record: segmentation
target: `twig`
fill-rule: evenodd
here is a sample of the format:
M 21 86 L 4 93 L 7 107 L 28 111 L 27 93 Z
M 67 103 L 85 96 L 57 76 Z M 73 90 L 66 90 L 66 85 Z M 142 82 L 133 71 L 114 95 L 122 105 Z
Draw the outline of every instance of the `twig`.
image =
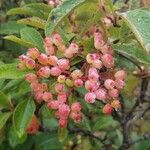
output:
M 141 115 L 141 118 L 143 118 L 146 113 L 150 110 L 150 106 L 148 107 L 147 107 Z
M 143 103 L 143 101 L 142 101 L 145 97 L 145 92 L 147 91 L 148 85 L 148 79 L 146 78 L 142 78 L 141 87 L 141 89 L 139 101 L 141 103 Z
M 104 144 L 104 141 L 107 139 L 104 139 L 106 138 L 102 139 L 97 136 L 96 136 L 91 132 L 90 131 L 78 128 L 68 128 L 68 131 L 73 134 L 76 133 L 81 133 L 85 136 L 88 136 L 93 138 L 96 139 Z
M 101 142 L 101 143 L 105 145 L 105 142 L 103 142 L 107 139 L 106 138 L 102 139 L 95 135 L 90 131 L 79 128 L 68 128 L 70 127 L 67 128 L 70 134 L 82 133 L 84 136 L 88 136 L 92 138 L 96 139 Z M 41 127 L 40 130 L 40 131 L 45 132 L 57 132 L 57 129 L 56 128 L 52 129 L 45 128 Z
M 134 105 L 130 111 L 126 116 L 126 119 L 127 121 L 131 119 L 134 111 L 139 105 L 140 104 L 144 102 L 145 94 L 147 90 L 148 86 L 148 82 L 147 78 L 142 78 L 141 81 L 142 79 L 141 86 L 139 99 L 138 97 Z

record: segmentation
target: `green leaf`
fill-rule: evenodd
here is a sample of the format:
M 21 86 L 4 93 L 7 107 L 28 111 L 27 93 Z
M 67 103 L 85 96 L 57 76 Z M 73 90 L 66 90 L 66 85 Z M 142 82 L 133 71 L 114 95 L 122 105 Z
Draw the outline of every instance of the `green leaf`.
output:
M 30 70 L 21 71 L 23 70 L 18 70 L 17 68 L 17 64 L 15 63 L 11 63 L 13 64 L 6 64 L 0 65 L 0 79 L 19 79 L 24 78 L 24 77 L 29 71 Z
M 0 92 L 0 107 L 10 107 L 11 106 L 11 102 L 10 97 L 5 94 L 1 91 Z
M 24 6 L 20 8 L 16 8 L 10 9 L 7 13 L 7 15 L 18 15 L 22 14 L 27 15 L 39 17 L 42 19 L 47 19 L 49 12 L 50 14 L 51 9 L 52 8 L 47 5 L 42 3 L 31 3 L 33 4 L 29 4 Z
M 21 36 L 21 39 L 25 40 L 25 41 L 33 43 L 37 47 L 39 48 L 39 51 L 40 49 L 42 53 L 44 50 L 44 44 L 43 39 L 39 32 L 33 28 L 25 27 L 27 28 L 23 28 L 20 32 Z
M 6 23 L 1 23 L 0 26 L 0 34 L 15 34 L 20 32 L 20 28 L 21 29 L 25 27 L 25 25 L 19 24 L 14 21 L 10 21 Z
M 31 120 L 35 110 L 35 105 L 33 100 L 29 99 L 30 100 L 26 100 L 19 103 L 16 108 L 13 115 L 13 123 L 16 133 L 17 131 L 18 137 L 22 137 L 23 136 L 28 125 Z
M 35 149 L 38 150 L 61 150 L 64 145 L 63 143 L 59 142 L 59 140 L 57 136 L 57 134 L 55 134 L 52 132 L 50 133 L 40 133 L 34 136 L 35 140 Z
M 9 131 L 8 136 L 9 144 L 12 145 L 10 146 L 14 148 L 19 144 L 23 144 L 21 143 L 25 142 L 26 138 L 27 138 L 27 134 L 25 134 L 20 138 L 18 137 L 14 129 L 14 127 L 11 127 Z
M 93 130 L 97 131 L 96 130 L 108 129 L 108 128 L 116 126 L 116 123 L 111 116 L 102 116 L 98 119 L 100 120 L 97 120 L 93 127 Z
M 79 31 L 80 35 L 84 35 L 84 33 L 86 33 L 92 25 L 94 25 L 100 21 L 102 16 L 101 11 L 100 13 L 99 5 L 94 3 L 84 3 L 82 6 L 78 7 L 75 11 L 76 21 L 76 25 L 78 29 L 78 33 Z
M 36 47 L 36 45 L 30 42 L 28 42 L 13 35 L 9 35 L 11 36 L 5 36 L 4 39 L 9 40 L 21 45 L 29 48 Z
M 62 5 L 61 5 L 56 8 L 52 10 L 48 18 L 45 31 L 46 36 L 50 35 L 55 30 L 58 25 L 64 18 L 65 17 L 75 8 L 85 2 L 87 0 L 67 0 L 63 2 Z
M 10 9 L 7 13 L 7 15 L 18 15 L 22 14 L 26 15 L 35 16 L 42 18 L 44 17 L 42 13 L 39 11 L 39 12 L 35 10 L 34 10 L 31 8 L 25 7 L 21 7 L 23 8 L 14 8 Z
M 42 29 L 46 28 L 45 27 L 46 21 L 37 17 L 31 17 L 29 18 L 21 19 L 17 21 L 19 23 L 28 25 Z
M 144 9 L 144 8 L 142 9 L 138 9 L 126 12 L 121 14 L 122 17 L 125 21 L 129 27 L 130 27 L 137 39 L 145 50 L 149 53 L 150 51 L 150 8 Z
M 83 57 L 79 56 L 75 57 L 71 62 L 71 66 L 73 66 L 81 62 L 84 62 L 85 61 Z
M 131 43 L 127 44 L 118 44 L 113 46 L 114 50 L 115 50 L 119 53 L 125 56 L 135 60 L 141 63 L 146 64 L 148 64 L 146 65 L 150 64 L 150 58 L 147 54 L 143 52 L 141 47 L 139 46 L 137 42 L 133 41 Z
M 42 12 L 50 13 L 52 8 L 48 5 L 43 3 L 29 3 L 31 4 L 27 4 L 26 7 L 29 7 L 35 9 L 39 11 L 44 11 Z
M 9 118 L 12 113 L 11 112 L 8 112 L 4 113 L 0 113 L 0 128 L 1 130 Z

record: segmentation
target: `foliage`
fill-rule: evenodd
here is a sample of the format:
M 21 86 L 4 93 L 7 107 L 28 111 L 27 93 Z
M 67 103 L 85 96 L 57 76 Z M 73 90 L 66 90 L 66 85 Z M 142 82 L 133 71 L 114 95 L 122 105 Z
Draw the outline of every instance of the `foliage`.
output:
M 0 149 L 14 149 L 18 150 L 23 149 L 50 149 L 54 150 L 65 149 L 107 149 L 139 149 L 148 150 L 150 146 L 148 139 L 150 139 L 149 117 L 150 103 L 149 99 L 150 55 L 150 13 L 149 2 L 145 0 L 131 0 L 127 1 L 123 0 L 64 0 L 62 4 L 56 3 L 52 3 L 53 0 L 23 0 L 8 0 L 6 1 L 2 0 L 0 3 L 1 8 L 0 17 L 0 71 Z M 19 63 L 17 58 L 22 54 L 26 54 L 29 48 L 35 48 L 39 49 L 40 53 L 45 53 L 45 36 L 52 37 L 54 33 L 58 32 L 61 36 L 67 48 L 72 43 L 76 43 L 80 46 L 79 51 L 81 52 L 70 59 L 71 71 L 78 69 L 86 70 L 87 68 L 83 64 L 85 63 L 87 54 L 94 52 L 94 43 L 93 32 L 95 32 L 95 27 L 102 31 L 105 40 L 113 48 L 116 63 L 115 70 L 124 69 L 127 73 L 126 86 L 121 92 L 119 96 L 121 107 L 118 111 L 114 110 L 111 115 L 106 115 L 102 113 L 105 102 L 96 100 L 94 104 L 85 103 L 84 96 L 87 91 L 83 87 L 79 88 L 75 88 L 75 93 L 71 91 L 69 98 L 69 105 L 76 101 L 81 102 L 83 116 L 82 120 L 79 124 L 75 124 L 70 118 L 67 128 L 59 128 L 58 121 L 54 116 L 54 110 L 49 109 L 45 103 L 37 103 L 29 85 L 24 79 L 27 74 L 33 72 L 30 68 L 20 71 L 17 67 Z M 43 80 L 44 84 L 48 82 L 53 94 L 55 95 L 54 87 L 57 81 L 54 77 Z M 58 51 L 56 55 L 59 58 L 63 57 L 63 52 Z M 113 75 L 111 71 L 107 76 Z M 29 129 L 30 125 L 35 127 Z M 105 74 L 100 74 L 105 78 Z

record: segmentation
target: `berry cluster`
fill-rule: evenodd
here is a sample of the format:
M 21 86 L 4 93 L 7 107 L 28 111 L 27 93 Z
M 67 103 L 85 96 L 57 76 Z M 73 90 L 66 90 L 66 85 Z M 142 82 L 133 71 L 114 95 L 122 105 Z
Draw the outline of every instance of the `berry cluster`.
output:
M 90 103 L 94 103 L 96 99 L 97 100 L 101 100 L 108 104 L 104 105 L 103 112 L 106 114 L 111 114 L 111 113 L 114 107 L 115 110 L 117 110 L 121 107 L 118 98 L 120 90 L 124 87 L 125 83 L 124 81 L 126 76 L 126 74 L 124 70 L 120 70 L 113 74 L 111 74 L 111 77 L 105 78 L 102 77 L 101 73 L 104 68 L 105 68 L 105 72 L 106 74 L 112 70 L 113 70 L 114 66 L 114 63 L 113 52 L 110 46 L 106 43 L 105 42 L 103 37 L 101 33 L 100 32 L 96 32 L 94 36 L 94 45 L 96 49 L 98 52 L 96 53 L 88 54 L 86 57 L 87 62 L 90 66 L 88 72 L 88 79 L 85 83 L 85 87 L 88 92 L 85 96 L 85 98 L 86 102 Z
M 118 99 L 119 92 L 123 87 L 125 85 L 124 81 L 126 75 L 124 70 L 118 71 L 111 76 L 111 78 L 104 79 L 101 75 L 101 73 L 106 73 L 112 71 L 114 67 L 114 63 L 113 52 L 110 46 L 105 42 L 101 32 L 96 32 L 94 35 L 94 41 L 95 53 L 88 54 L 86 57 L 86 68 L 84 71 L 79 69 L 73 69 L 70 64 L 72 59 L 79 53 L 79 46 L 75 43 L 71 43 L 67 48 L 65 45 L 61 37 L 58 33 L 54 33 L 51 37 L 46 37 L 44 41 L 45 53 L 40 53 L 37 48 L 30 48 L 26 55 L 21 55 L 19 58 L 19 62 L 18 69 L 30 69 L 32 72 L 26 75 L 25 79 L 29 82 L 35 99 L 37 103 L 45 102 L 49 109 L 55 110 L 55 116 L 58 118 L 60 127 L 66 127 L 69 118 L 73 119 L 75 123 L 79 123 L 82 119 L 82 115 L 81 111 L 82 107 L 78 101 L 70 103 L 69 98 L 77 86 L 77 88 L 82 87 L 86 89 L 87 91 L 84 98 L 87 103 L 93 103 L 97 100 L 103 100 L 106 104 L 103 109 L 104 114 L 111 114 L 113 108 L 117 110 L 120 108 L 120 103 Z M 51 85 L 51 80 L 54 82 Z

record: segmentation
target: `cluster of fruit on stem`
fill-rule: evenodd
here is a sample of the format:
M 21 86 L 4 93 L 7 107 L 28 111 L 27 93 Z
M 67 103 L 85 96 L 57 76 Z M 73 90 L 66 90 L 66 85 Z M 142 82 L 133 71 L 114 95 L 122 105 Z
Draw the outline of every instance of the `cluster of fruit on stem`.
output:
M 72 69 L 77 67 L 71 67 L 71 60 L 79 53 L 81 53 L 79 46 L 75 43 L 71 43 L 67 48 L 65 45 L 62 38 L 59 33 L 55 33 L 51 36 L 45 38 L 44 43 L 45 49 L 45 53 L 41 53 L 37 48 L 30 48 L 26 55 L 21 55 L 19 58 L 19 63 L 18 68 L 22 70 L 26 69 L 30 69 L 31 73 L 27 74 L 25 78 L 30 84 L 34 98 L 37 103 L 45 102 L 48 108 L 54 110 L 55 115 L 59 122 L 59 126 L 63 128 L 67 127 L 68 121 L 69 118 L 73 119 L 75 123 L 80 123 L 82 119 L 82 115 L 81 111 L 82 107 L 81 103 L 79 102 L 77 98 L 74 102 L 70 102 L 69 99 L 70 96 L 76 88 L 85 88 L 87 91 L 84 98 L 87 103 L 93 103 L 97 100 L 102 101 L 106 104 L 103 108 L 103 114 L 112 114 L 113 109 L 117 110 L 121 107 L 120 102 L 118 98 L 120 90 L 124 87 L 126 74 L 124 70 L 119 70 L 114 73 L 114 64 L 113 51 L 109 45 L 105 41 L 101 32 L 94 32 L 94 52 L 87 55 L 85 64 L 87 66 L 85 70 L 77 69 Z M 106 74 L 111 73 L 111 77 L 103 78 L 101 73 Z

